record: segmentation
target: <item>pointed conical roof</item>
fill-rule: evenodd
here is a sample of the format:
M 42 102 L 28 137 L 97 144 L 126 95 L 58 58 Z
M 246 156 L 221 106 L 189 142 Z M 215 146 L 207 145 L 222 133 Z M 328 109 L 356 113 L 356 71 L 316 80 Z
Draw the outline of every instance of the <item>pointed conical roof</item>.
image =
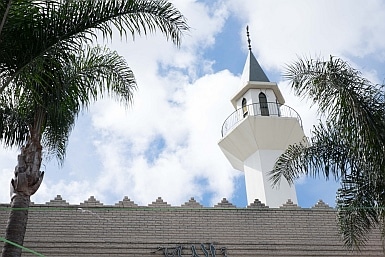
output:
M 244 84 L 250 81 L 261 82 L 270 82 L 268 78 L 262 69 L 251 50 L 250 48 L 249 52 L 243 71 L 242 76 L 242 80 L 243 84 Z
M 234 108 L 238 108 L 237 103 L 240 98 L 250 89 L 269 89 L 273 90 L 277 100 L 277 102 L 284 105 L 285 101 L 279 89 L 277 84 L 274 82 L 270 82 L 268 78 L 255 57 L 251 50 L 251 46 L 249 44 L 249 51 L 243 71 L 241 78 L 241 87 L 237 94 L 231 99 L 232 105 L 233 103 Z

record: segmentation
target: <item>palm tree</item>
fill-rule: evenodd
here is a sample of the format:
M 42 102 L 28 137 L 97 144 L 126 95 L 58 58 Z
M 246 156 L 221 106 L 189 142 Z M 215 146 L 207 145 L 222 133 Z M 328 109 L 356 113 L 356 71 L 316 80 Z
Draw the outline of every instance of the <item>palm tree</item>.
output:
M 341 185 L 336 195 L 338 214 L 339 227 L 345 246 L 351 249 L 358 249 L 366 243 L 369 230 L 379 226 L 385 234 L 385 214 L 384 210 L 385 204 L 385 110 L 384 87 L 380 85 L 375 85 L 363 78 L 359 71 L 354 69 L 341 59 L 330 57 L 329 61 L 301 59 L 288 67 L 285 77 L 289 79 L 296 94 L 311 101 L 319 106 L 319 113 L 324 116 L 324 122 L 315 127 L 308 142 L 290 146 L 278 159 L 271 173 L 271 181 L 277 186 L 282 176 L 292 183 L 295 179 L 302 175 L 315 177 L 321 173 L 327 178 L 332 178 L 340 181 Z
M 122 36 L 153 32 L 157 29 L 179 46 L 182 33 L 188 29 L 183 16 L 167 1 L 154 1 L 132 0 L 127 1 L 101 0 L 64 1 L 58 0 L 43 1 L 19 0 L 0 3 L 0 12 L 3 16 L 0 34 L 0 139 L 7 146 L 21 146 L 21 151 L 15 171 L 15 176 L 11 183 L 11 211 L 6 231 L 6 238 L 11 243 L 5 243 L 1 256 L 21 256 L 21 249 L 13 244 L 22 245 L 26 228 L 30 198 L 38 189 L 43 179 L 44 173 L 40 171 L 43 146 L 46 152 L 56 155 L 61 162 L 64 158 L 66 143 L 78 113 L 91 102 L 105 95 L 114 96 L 126 104 L 130 103 L 135 83 L 133 75 L 123 59 L 113 52 L 100 48 L 90 48 L 86 46 L 96 35 L 97 30 L 105 37 L 112 37 L 112 27 L 116 27 Z

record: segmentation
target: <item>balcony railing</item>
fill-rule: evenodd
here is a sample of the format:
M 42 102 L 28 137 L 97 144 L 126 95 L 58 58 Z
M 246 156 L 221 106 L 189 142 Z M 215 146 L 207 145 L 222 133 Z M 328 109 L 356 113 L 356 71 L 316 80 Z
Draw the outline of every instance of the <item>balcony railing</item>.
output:
M 239 122 L 248 116 L 260 116 L 287 117 L 296 118 L 302 128 L 302 122 L 301 118 L 297 112 L 289 106 L 283 105 L 273 102 L 268 102 L 266 103 L 255 103 L 248 105 L 236 110 L 227 118 L 223 124 L 222 129 L 222 137 L 224 137 L 228 132 L 231 129 Z

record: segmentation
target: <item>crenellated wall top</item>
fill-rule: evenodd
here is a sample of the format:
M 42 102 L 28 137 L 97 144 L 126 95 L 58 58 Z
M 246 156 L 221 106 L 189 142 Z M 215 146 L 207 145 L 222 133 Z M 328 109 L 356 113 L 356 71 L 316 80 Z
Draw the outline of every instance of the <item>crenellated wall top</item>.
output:
M 146 206 L 141 206 L 137 204 L 128 197 L 124 196 L 122 200 L 112 205 L 106 205 L 99 201 L 94 196 L 90 196 L 88 199 L 81 203 L 77 204 L 71 204 L 63 199 L 61 195 L 57 195 L 55 198 L 44 204 L 37 203 L 31 202 L 31 207 L 76 207 L 80 208 L 85 207 L 89 208 L 92 207 L 96 208 L 99 207 L 111 207 L 136 208 L 144 207 L 153 208 L 184 208 L 193 209 L 197 208 L 202 209 L 273 209 L 289 209 L 291 210 L 296 209 L 300 209 L 335 210 L 323 201 L 319 200 L 315 205 L 310 208 L 303 208 L 294 203 L 289 199 L 283 205 L 278 208 L 271 208 L 267 206 L 257 199 L 254 202 L 243 208 L 236 206 L 224 198 L 218 203 L 212 207 L 206 207 L 199 203 L 192 197 L 186 202 L 179 206 L 173 206 L 165 201 L 160 197 L 159 197 L 154 201 Z M 2 203 L 0 206 L 10 206 L 10 204 Z

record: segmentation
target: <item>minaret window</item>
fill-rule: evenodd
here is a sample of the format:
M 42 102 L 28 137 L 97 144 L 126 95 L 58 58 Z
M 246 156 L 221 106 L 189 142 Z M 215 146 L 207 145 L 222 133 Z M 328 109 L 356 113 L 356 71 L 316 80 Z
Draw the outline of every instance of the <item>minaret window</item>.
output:
M 243 117 L 246 117 L 248 115 L 247 102 L 247 101 L 244 97 L 242 100 L 242 107 L 243 113 Z
M 264 116 L 269 116 L 269 111 L 268 106 L 267 99 L 265 94 L 261 92 L 259 95 L 259 99 L 261 115 Z

